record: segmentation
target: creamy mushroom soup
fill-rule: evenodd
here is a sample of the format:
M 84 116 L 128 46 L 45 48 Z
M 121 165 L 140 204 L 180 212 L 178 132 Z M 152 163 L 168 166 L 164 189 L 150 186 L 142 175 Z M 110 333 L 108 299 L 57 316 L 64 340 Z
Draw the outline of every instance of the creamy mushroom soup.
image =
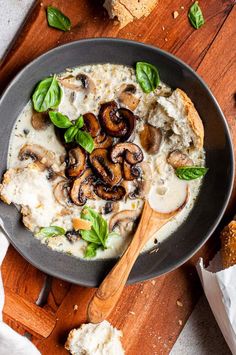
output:
M 188 201 L 183 210 L 152 237 L 145 247 L 145 251 L 155 247 L 174 232 L 187 217 L 195 202 L 201 183 L 201 170 L 204 166 L 203 131 L 200 119 L 192 103 L 185 93 L 179 89 L 173 90 L 160 80 L 150 92 L 145 92 L 134 68 L 125 66 L 108 64 L 81 66 L 48 79 L 49 86 L 44 82 L 37 87 L 40 91 L 45 84 L 48 91 L 55 85 L 53 94 L 58 90 L 59 102 L 52 108 L 44 110 L 43 106 L 49 98 L 34 94 L 33 101 L 28 103 L 18 118 L 13 129 L 9 147 L 8 170 L 4 176 L 1 188 L 1 199 L 7 203 L 13 203 L 20 207 L 24 224 L 35 236 L 52 249 L 82 258 L 106 258 L 121 255 L 135 232 L 145 199 L 148 199 L 152 208 L 163 213 L 173 211 L 182 205 L 188 192 Z M 195 116 L 198 121 L 198 131 L 191 119 Z

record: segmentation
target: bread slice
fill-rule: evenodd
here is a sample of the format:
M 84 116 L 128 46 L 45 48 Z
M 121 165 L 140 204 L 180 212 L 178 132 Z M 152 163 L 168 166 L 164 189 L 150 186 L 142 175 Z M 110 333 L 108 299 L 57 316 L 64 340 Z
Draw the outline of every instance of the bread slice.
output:
M 121 28 L 125 27 L 126 25 L 136 19 L 139 19 L 144 16 L 148 16 L 157 4 L 157 0 L 141 0 L 143 1 L 137 0 L 105 0 L 104 5 L 104 6 L 108 12 L 110 18 L 118 17 L 117 18 L 120 23 Z
M 170 138 L 170 142 L 171 148 L 176 149 L 188 148 L 192 145 L 199 150 L 203 148 L 204 138 L 204 128 L 200 117 L 193 103 L 186 93 L 177 87 L 169 97 L 159 96 L 157 99 L 157 105 L 149 114 L 148 122 L 152 125 L 163 129 L 166 133 L 173 132 L 172 136 Z
M 221 249 L 221 253 L 223 268 L 227 268 L 231 266 L 236 265 L 236 221 L 232 221 L 225 227 L 221 233 L 221 245 L 222 245 Z

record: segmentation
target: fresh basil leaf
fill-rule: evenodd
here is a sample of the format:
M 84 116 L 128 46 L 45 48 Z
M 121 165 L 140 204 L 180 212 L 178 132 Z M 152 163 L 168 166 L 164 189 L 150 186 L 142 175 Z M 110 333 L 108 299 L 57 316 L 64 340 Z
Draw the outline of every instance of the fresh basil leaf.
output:
M 90 153 L 94 150 L 94 143 L 93 139 L 89 133 L 84 131 L 78 131 L 78 132 L 75 138 L 77 143 L 81 146 L 87 151 Z
M 75 122 L 76 127 L 80 128 L 79 129 L 83 127 L 84 125 L 84 120 L 82 115 L 81 114 Z
M 209 168 L 194 166 L 183 166 L 185 167 L 180 167 L 175 170 L 175 172 L 178 178 L 184 180 L 191 180 L 196 179 L 202 177 L 207 173 L 208 169 Z
M 50 77 L 43 80 L 38 84 L 33 94 L 32 98 L 33 104 L 35 111 L 40 112 L 44 112 L 48 110 L 50 108 L 57 108 L 60 103 L 62 96 L 62 90 L 57 81 L 55 75 L 52 77 Z
M 75 137 L 78 132 L 78 128 L 76 126 L 72 126 L 68 128 L 64 134 L 64 138 L 66 143 L 69 143 L 73 141 Z
M 136 65 L 136 78 L 142 89 L 145 93 L 149 93 L 155 90 L 159 84 L 160 82 L 159 74 L 157 68 L 151 64 L 144 62 L 137 62 Z
M 97 245 L 93 243 L 89 243 L 87 246 L 85 253 L 85 258 L 92 258 L 96 256 L 96 252 L 98 248 L 98 245 Z
M 199 29 L 205 22 L 200 6 L 198 5 L 198 1 L 195 1 L 193 5 L 190 8 L 188 13 L 188 17 L 190 22 L 195 29 Z
M 50 6 L 48 6 L 47 9 L 47 18 L 49 26 L 50 26 L 63 31 L 67 31 L 70 30 L 71 26 L 71 22 L 69 18 L 63 14 L 60 10 L 54 7 Z
M 81 214 L 81 218 L 90 221 L 92 225 L 90 230 L 85 232 L 90 232 L 91 235 L 88 237 L 88 233 L 84 233 L 84 231 L 81 231 L 82 238 L 84 239 L 84 237 L 88 240 L 88 238 L 92 238 L 89 241 L 102 245 L 105 249 L 106 245 L 106 241 L 108 237 L 108 228 L 107 221 L 98 213 L 94 210 L 90 208 L 87 206 L 85 206 L 82 211 Z M 96 234 L 96 239 L 95 237 Z
M 35 236 L 46 237 L 52 237 L 61 235 L 65 235 L 66 231 L 61 227 L 55 226 L 51 226 L 49 227 L 45 227 L 41 228 L 39 232 L 35 234 L 37 235 Z
M 64 129 L 69 127 L 72 126 L 72 123 L 67 116 L 60 113 L 61 112 L 54 111 L 50 111 L 49 114 L 49 116 L 52 122 L 56 127 L 60 128 L 64 128 Z
M 82 237 L 82 239 L 88 242 L 91 242 L 98 245 L 102 245 L 101 241 L 96 232 L 91 227 L 91 230 L 81 230 L 80 233 Z

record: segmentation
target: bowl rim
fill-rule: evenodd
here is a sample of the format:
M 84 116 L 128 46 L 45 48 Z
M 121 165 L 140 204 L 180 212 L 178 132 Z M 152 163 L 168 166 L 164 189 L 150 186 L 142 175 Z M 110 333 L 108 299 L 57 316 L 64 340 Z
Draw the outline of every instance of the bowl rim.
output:
M 208 86 L 198 73 L 182 60 L 170 53 L 153 45 L 147 44 L 141 42 L 119 38 L 107 37 L 99 37 L 95 38 L 89 38 L 73 41 L 56 47 L 49 50 L 32 60 L 26 65 L 16 74 L 5 88 L 0 96 L 0 107 L 3 99 L 8 95 L 8 93 L 24 72 L 25 73 L 32 66 L 33 66 L 47 56 L 58 51 L 65 50 L 69 47 L 82 43 L 86 43 L 103 42 L 112 45 L 114 42 L 122 44 L 135 45 L 140 47 L 140 51 L 143 48 L 148 48 L 158 52 L 163 56 L 167 57 L 170 60 L 186 68 L 202 85 L 207 92 L 213 102 L 221 117 L 222 121 L 229 144 L 229 153 L 231 162 L 230 169 L 229 183 L 224 202 L 218 214 L 218 216 L 214 221 L 206 234 L 201 240 L 200 242 L 195 244 L 191 252 L 189 252 L 177 262 L 173 265 L 166 266 L 161 272 L 155 271 L 151 271 L 144 276 L 139 275 L 128 280 L 127 284 L 131 284 L 151 279 L 155 277 L 161 276 L 176 269 L 182 265 L 194 255 L 206 242 L 214 232 L 221 220 L 229 202 L 232 193 L 235 174 L 235 164 L 233 144 L 228 123 L 218 102 Z M 47 274 L 72 283 L 88 287 L 94 287 L 94 283 L 83 280 L 79 282 L 72 277 L 66 277 L 60 272 L 51 272 L 47 268 L 40 265 L 35 261 L 23 253 L 8 234 L 2 223 L 0 225 L 10 242 L 23 258 L 27 260 L 32 265 Z M 119 258 L 109 258 L 112 260 Z

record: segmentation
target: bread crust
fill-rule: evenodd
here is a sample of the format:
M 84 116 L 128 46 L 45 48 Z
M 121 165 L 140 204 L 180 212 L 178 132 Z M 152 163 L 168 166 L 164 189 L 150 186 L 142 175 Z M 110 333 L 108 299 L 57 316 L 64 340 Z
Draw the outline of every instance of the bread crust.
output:
M 184 105 L 185 113 L 187 119 L 190 127 L 191 128 L 195 135 L 196 140 L 195 144 L 196 148 L 201 149 L 203 148 L 204 138 L 204 129 L 202 121 L 193 103 L 190 98 L 189 98 L 185 92 L 178 88 L 176 90 L 181 98 Z
M 227 268 L 231 266 L 236 265 L 236 221 L 232 221 L 225 227 L 221 233 L 221 255 L 223 268 Z
M 144 16 L 148 16 L 157 4 L 157 0 L 141 0 L 143 1 L 137 0 L 105 0 L 104 5 L 104 6 L 107 10 L 110 17 L 111 18 L 117 17 L 120 23 L 120 27 L 122 28 L 124 27 L 129 23 Z

